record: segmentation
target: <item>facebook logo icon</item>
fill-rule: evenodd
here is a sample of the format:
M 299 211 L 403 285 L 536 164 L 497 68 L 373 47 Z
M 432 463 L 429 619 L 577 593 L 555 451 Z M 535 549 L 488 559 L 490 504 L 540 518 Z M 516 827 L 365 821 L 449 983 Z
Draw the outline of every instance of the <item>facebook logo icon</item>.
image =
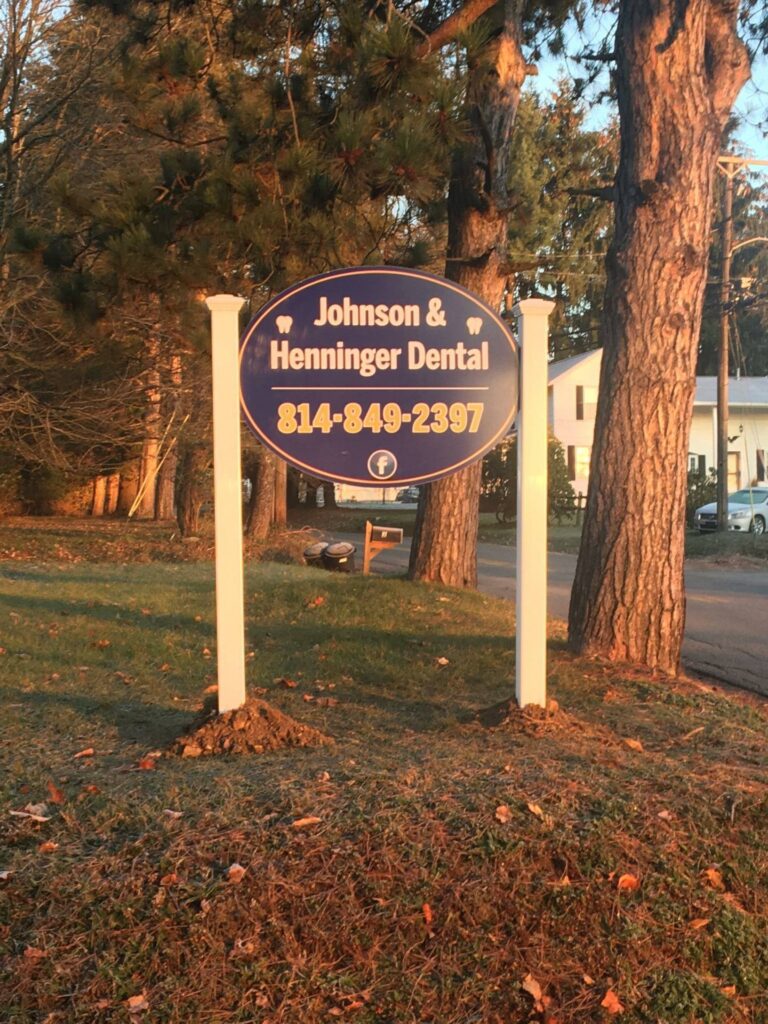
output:
M 367 466 L 371 477 L 381 480 L 387 480 L 395 474 L 397 467 L 397 461 L 395 457 L 391 452 L 384 450 L 377 450 L 372 453 L 368 459 Z

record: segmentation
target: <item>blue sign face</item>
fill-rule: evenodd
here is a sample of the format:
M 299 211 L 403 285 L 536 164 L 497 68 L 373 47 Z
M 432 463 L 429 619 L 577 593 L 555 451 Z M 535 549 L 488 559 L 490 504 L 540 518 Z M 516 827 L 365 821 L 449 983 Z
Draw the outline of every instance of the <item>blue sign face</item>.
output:
M 259 439 L 290 464 L 314 476 L 353 484 L 375 486 L 426 483 L 454 472 L 481 458 L 509 429 L 517 408 L 518 363 L 516 345 L 507 327 L 495 312 L 466 290 L 453 283 L 419 271 L 388 267 L 343 269 L 301 282 L 278 295 L 256 314 L 240 342 L 241 403 L 246 420 Z

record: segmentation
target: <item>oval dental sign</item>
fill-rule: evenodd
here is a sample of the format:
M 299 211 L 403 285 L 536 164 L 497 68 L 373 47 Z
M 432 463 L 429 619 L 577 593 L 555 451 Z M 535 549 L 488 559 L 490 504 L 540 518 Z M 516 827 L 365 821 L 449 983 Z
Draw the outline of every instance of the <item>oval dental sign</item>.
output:
M 240 341 L 241 404 L 246 420 L 258 438 L 287 462 L 312 475 L 341 482 L 373 486 L 420 484 L 448 475 L 478 460 L 508 432 L 517 409 L 518 365 L 516 346 L 508 328 L 497 314 L 467 290 L 446 280 L 413 269 L 364 267 L 340 270 L 304 281 L 276 296 L 256 314 Z

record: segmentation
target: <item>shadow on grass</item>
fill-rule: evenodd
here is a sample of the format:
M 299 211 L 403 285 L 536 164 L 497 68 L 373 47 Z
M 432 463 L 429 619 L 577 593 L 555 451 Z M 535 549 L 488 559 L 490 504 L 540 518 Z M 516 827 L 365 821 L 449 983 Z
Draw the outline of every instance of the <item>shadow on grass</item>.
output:
M 0 605 L 7 603 L 15 612 L 35 616 L 72 618 L 80 616 L 90 620 L 131 627 L 138 627 L 142 630 L 171 629 L 183 629 L 209 638 L 214 627 L 210 621 L 198 620 L 194 615 L 181 613 L 155 613 L 150 610 L 147 615 L 137 606 L 116 601 L 112 602 L 99 597 L 91 601 L 61 597 L 45 597 L 22 594 L 16 595 L 0 595 Z M 213 594 L 212 585 L 204 587 L 191 584 L 186 590 L 198 590 L 202 599 L 212 604 Z M 78 576 L 78 583 L 98 585 L 102 590 L 105 582 L 103 576 Z M 35 576 L 23 577 L 26 581 L 35 582 Z
M 40 714 L 50 713 L 56 716 L 56 723 L 63 725 L 56 737 L 57 744 L 67 736 L 60 713 L 66 710 L 81 720 L 77 722 L 77 733 L 82 734 L 83 723 L 93 723 L 93 735 L 98 735 L 99 725 L 116 728 L 120 739 L 124 742 L 150 747 L 166 747 L 192 721 L 193 715 L 188 712 L 133 700 L 111 701 L 97 700 L 90 697 L 66 692 L 14 690 L 6 689 L 3 693 L 8 704 L 22 704 L 27 709 Z

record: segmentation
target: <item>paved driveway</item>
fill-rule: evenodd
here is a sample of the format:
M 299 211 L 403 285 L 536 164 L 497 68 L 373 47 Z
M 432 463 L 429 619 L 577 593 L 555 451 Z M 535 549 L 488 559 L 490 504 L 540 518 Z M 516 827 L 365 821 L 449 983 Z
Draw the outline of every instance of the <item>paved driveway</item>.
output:
M 768 569 L 716 567 L 691 560 L 686 564 L 687 618 L 683 649 L 683 662 L 687 670 L 768 695 Z M 515 592 L 515 549 L 503 545 L 481 544 L 478 550 L 479 590 L 495 596 L 513 600 Z M 566 620 L 577 556 L 550 552 L 548 570 L 549 616 Z M 372 563 L 373 573 L 403 572 L 407 566 L 409 540 L 401 546 L 381 553 Z M 362 536 L 347 537 L 358 545 L 359 561 L 362 562 Z

